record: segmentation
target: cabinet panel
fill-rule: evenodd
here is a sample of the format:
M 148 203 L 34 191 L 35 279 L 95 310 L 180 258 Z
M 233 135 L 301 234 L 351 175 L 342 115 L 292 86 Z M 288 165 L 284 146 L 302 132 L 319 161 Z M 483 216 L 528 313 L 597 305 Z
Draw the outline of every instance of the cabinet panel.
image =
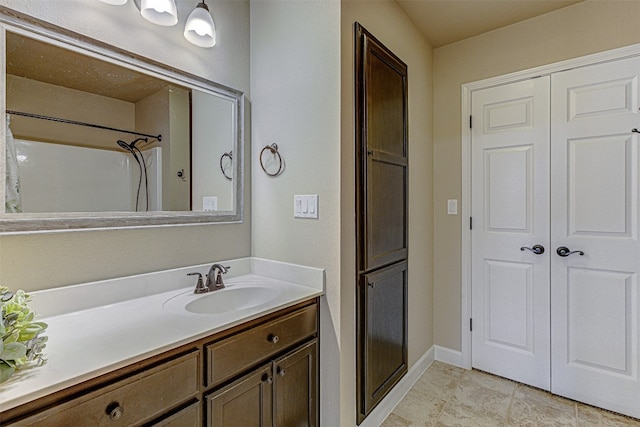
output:
M 207 362 L 208 366 L 207 386 L 215 385 L 240 373 L 313 335 L 317 332 L 317 308 L 315 304 L 293 313 L 212 344 L 206 346 Z
M 367 201 L 365 213 L 366 231 L 365 247 L 366 255 L 362 258 L 365 263 L 361 270 L 367 271 L 407 258 L 407 245 L 406 174 L 406 162 L 399 162 L 395 159 L 376 154 L 368 155 L 367 168 L 367 180 L 366 185 Z
M 88 394 L 40 413 L 11 425 L 12 427 L 25 426 L 51 427 L 68 426 L 101 426 L 118 427 L 135 425 L 154 418 L 194 396 L 198 393 L 200 373 L 200 350 L 188 354 Z
M 314 427 L 318 426 L 317 400 L 318 396 L 317 369 L 317 340 L 314 340 L 304 346 L 274 361 L 273 368 L 275 373 L 274 380 L 274 393 L 276 421 L 275 425 L 279 427 L 298 426 Z
M 405 112 L 405 94 L 406 66 L 392 57 L 380 46 L 374 42 L 365 41 L 367 53 L 364 79 L 365 83 L 367 116 L 366 120 L 367 138 L 367 146 L 369 150 L 381 151 L 397 157 L 406 157 L 406 128 L 404 118 Z
M 365 309 L 360 313 L 360 326 L 359 356 L 361 375 L 360 390 L 362 398 L 361 403 L 364 413 L 368 413 L 386 394 L 407 371 L 407 313 L 406 309 L 407 291 L 407 263 L 403 262 L 363 276 L 360 285 L 360 306 Z
M 272 426 L 272 385 L 273 381 L 271 363 L 241 378 L 228 386 L 217 391 L 207 397 L 207 426 L 214 427 L 267 427 Z

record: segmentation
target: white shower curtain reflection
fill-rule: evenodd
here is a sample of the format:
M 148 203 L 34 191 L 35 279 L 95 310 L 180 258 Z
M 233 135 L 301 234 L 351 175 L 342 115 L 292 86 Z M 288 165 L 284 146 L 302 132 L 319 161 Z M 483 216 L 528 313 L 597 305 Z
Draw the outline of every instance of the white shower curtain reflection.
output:
M 5 212 L 10 213 L 18 213 L 22 212 L 22 207 L 20 189 L 20 182 L 18 164 L 15 145 L 13 135 L 10 129 L 10 116 L 6 115 L 6 168 L 5 191 Z

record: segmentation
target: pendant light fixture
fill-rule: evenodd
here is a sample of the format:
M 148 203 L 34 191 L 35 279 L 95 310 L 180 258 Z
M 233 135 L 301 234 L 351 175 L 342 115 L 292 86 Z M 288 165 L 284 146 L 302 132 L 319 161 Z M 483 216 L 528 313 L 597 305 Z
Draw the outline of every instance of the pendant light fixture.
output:
M 207 48 L 215 46 L 216 42 L 216 30 L 214 21 L 208 7 L 203 0 L 201 0 L 192 11 L 185 24 L 184 33 L 184 38 L 191 43 L 199 47 Z M 172 26 L 176 25 L 178 21 L 177 10 L 175 0 L 134 0 L 135 6 L 140 10 L 140 14 L 148 21 L 161 26 Z M 126 4 L 128 0 L 98 0 L 102 2 L 113 5 L 122 5 Z
M 178 22 L 176 5 L 174 0 L 142 0 L 140 10 L 142 16 L 147 20 L 155 24 L 163 26 L 174 26 Z
M 213 47 L 216 43 L 216 35 L 215 24 L 207 6 L 203 0 L 202 2 L 197 4 L 196 8 L 190 14 L 185 25 L 184 36 L 189 42 L 197 46 L 206 48 Z

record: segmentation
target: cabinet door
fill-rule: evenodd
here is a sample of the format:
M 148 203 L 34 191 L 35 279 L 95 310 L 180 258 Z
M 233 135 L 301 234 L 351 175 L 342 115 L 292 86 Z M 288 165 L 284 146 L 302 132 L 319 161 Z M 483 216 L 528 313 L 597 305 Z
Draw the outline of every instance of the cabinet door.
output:
M 356 105 L 357 113 L 357 173 L 359 252 L 359 270 L 367 271 L 405 259 L 407 255 L 407 168 L 408 161 L 407 142 L 407 66 L 361 27 L 357 26 L 355 30 L 359 32 L 357 73 L 359 92 Z
M 250 373 L 220 390 L 215 392 L 207 397 L 207 426 L 214 427 L 272 427 L 272 385 L 273 381 L 271 363 Z
M 279 427 L 298 426 L 305 426 L 314 427 L 318 426 L 318 409 L 317 358 L 317 339 L 274 361 L 275 376 L 274 387 L 275 410 L 276 418 L 275 425 Z
M 407 314 L 406 310 L 407 288 L 407 263 L 403 262 L 363 276 L 360 285 L 360 309 L 358 314 L 360 323 L 359 330 L 363 332 L 359 335 L 358 368 L 361 375 L 359 383 L 360 400 L 359 404 L 360 416 L 367 415 L 407 371 Z

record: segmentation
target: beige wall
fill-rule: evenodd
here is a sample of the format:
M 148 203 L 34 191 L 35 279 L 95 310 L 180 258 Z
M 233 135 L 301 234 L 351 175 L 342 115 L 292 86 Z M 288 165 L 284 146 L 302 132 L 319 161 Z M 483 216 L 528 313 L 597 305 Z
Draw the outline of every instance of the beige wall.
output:
M 354 108 L 354 56 L 353 25 L 356 20 L 405 62 L 408 66 L 409 154 L 409 282 L 408 286 L 409 304 L 408 356 L 410 367 L 429 350 L 433 343 L 433 139 L 433 50 L 394 1 L 343 1 L 341 23 L 341 70 L 342 74 L 341 103 L 341 223 L 341 332 L 342 366 L 341 390 L 343 406 L 341 420 L 341 426 L 355 425 L 355 342 L 355 169 Z
M 6 108 L 11 110 L 86 122 L 124 129 L 135 129 L 135 105 L 132 103 L 50 84 L 17 76 L 7 75 L 6 88 Z M 97 129 L 23 117 L 16 115 L 11 117 L 11 130 L 16 138 L 90 147 L 95 147 L 118 150 L 114 138 L 114 133 Z M 119 138 L 123 134 L 115 134 Z
M 434 153 L 435 163 L 435 247 L 439 249 L 435 253 L 435 344 L 455 350 L 461 350 L 461 221 L 468 221 L 458 216 L 447 215 L 447 199 L 461 199 L 461 88 L 462 84 L 636 43 L 640 43 L 640 1 L 612 1 L 588 0 L 581 3 L 523 22 L 440 48 L 435 50 L 435 99 L 434 103 L 435 143 Z
M 89 231 L 0 236 L 0 284 L 15 288 L 30 290 L 49 288 L 225 259 L 248 256 L 251 252 L 250 182 L 248 170 L 245 180 L 245 220 L 243 224 L 145 228 L 141 229 Z M 202 49 L 188 43 L 183 37 L 181 24 L 171 28 L 156 26 L 142 19 L 132 1 L 118 8 L 98 1 L 74 0 L 39 1 L 25 0 L 0 0 L 0 5 L 12 8 L 132 52 L 249 93 L 249 2 L 241 0 L 215 2 L 209 8 L 216 18 L 219 44 L 211 49 Z M 179 1 L 178 12 L 182 23 L 196 3 Z
M 252 163 L 252 195 L 254 206 L 252 228 L 252 252 L 255 256 L 326 269 L 326 295 L 321 299 L 320 396 L 322 426 L 338 426 L 343 394 L 340 388 L 340 280 L 339 276 L 340 250 L 340 132 L 340 3 L 332 0 L 298 1 L 266 0 L 251 0 L 251 23 Z M 261 149 L 276 142 L 284 162 L 284 171 L 277 177 L 267 176 L 260 166 L 258 159 Z M 319 219 L 297 219 L 293 217 L 293 197 L 297 194 L 317 194 L 319 198 Z

